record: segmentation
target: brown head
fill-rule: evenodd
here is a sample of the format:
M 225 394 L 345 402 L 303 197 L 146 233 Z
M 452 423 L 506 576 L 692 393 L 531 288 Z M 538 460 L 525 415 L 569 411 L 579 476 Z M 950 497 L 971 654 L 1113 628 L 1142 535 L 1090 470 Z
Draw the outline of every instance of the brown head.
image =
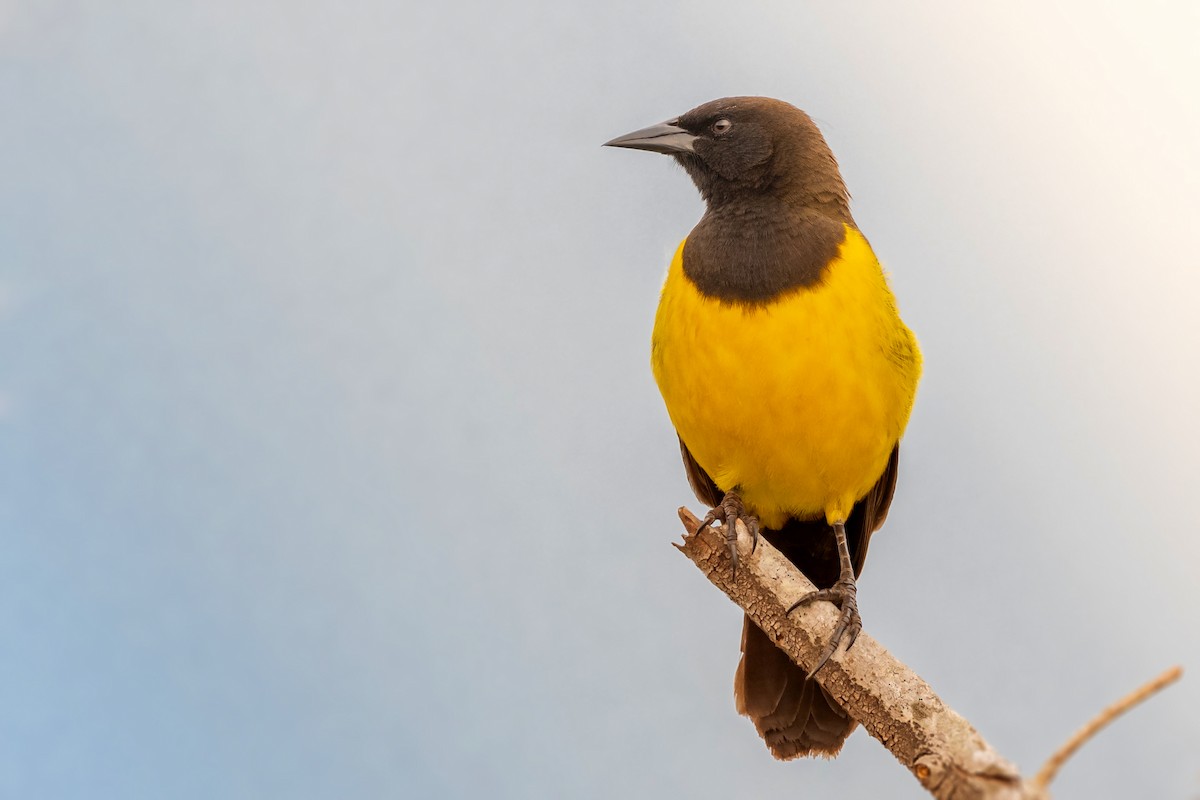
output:
M 688 237 L 684 253 L 684 271 L 701 291 L 722 301 L 754 304 L 767 302 L 791 290 L 816 284 L 838 251 L 846 225 L 854 225 L 849 208 L 849 197 L 834 157 L 819 130 L 807 114 L 786 102 L 764 97 L 731 97 L 708 102 L 674 119 L 611 140 L 605 145 L 661 152 L 674 157 L 690 175 L 708 206 L 705 216 Z
M 728 97 L 708 102 L 672 120 L 612 140 L 605 145 L 662 152 L 673 156 L 688 172 L 710 208 L 762 196 L 780 200 L 791 206 L 813 209 L 844 221 L 850 221 L 849 198 L 835 159 L 818 128 L 805 112 L 783 101 L 762 97 Z

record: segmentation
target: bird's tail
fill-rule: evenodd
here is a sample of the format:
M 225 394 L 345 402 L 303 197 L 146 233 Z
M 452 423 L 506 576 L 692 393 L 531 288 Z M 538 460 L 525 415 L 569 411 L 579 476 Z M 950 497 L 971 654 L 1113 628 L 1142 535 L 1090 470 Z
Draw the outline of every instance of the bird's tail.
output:
M 742 636 L 742 657 L 735 676 L 735 699 L 739 713 L 749 717 L 776 759 L 786 760 L 803 756 L 834 757 L 857 724 L 803 668 L 792 662 L 788 655 L 774 645 L 765 633 L 746 616 Z

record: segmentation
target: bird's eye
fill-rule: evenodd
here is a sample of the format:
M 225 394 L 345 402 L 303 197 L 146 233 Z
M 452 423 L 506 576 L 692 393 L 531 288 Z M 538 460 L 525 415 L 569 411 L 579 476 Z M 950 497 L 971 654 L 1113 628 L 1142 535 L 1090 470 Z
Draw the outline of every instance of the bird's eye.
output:
M 717 120 L 712 124 L 711 128 L 714 133 L 719 135 L 727 133 L 732 127 L 732 122 L 727 119 L 723 118 Z

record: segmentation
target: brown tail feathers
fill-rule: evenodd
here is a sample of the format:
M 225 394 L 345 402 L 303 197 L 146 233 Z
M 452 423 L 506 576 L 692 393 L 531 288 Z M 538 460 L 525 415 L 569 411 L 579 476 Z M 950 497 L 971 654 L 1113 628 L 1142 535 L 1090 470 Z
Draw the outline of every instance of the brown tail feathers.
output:
M 742 658 L 738 666 L 734 683 L 735 700 L 738 712 L 750 718 L 774 757 L 782 760 L 815 755 L 831 757 L 837 754 L 857 723 L 848 715 L 803 668 L 792 662 L 747 616 L 744 620 L 742 640 Z

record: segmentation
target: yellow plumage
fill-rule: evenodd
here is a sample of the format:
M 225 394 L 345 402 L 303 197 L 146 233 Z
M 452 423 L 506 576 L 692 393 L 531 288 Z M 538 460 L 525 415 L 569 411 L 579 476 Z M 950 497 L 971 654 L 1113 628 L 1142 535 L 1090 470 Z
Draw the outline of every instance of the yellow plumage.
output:
M 855 502 L 865 496 L 879 478 L 908 421 L 921 371 L 921 356 L 914 336 L 901 320 L 885 276 L 866 239 L 848 225 L 839 252 L 816 285 L 794 289 L 762 305 L 724 302 L 702 294 L 683 273 L 683 244 L 675 254 L 662 293 L 653 331 L 652 368 L 672 422 L 693 457 L 723 491 L 737 488 L 747 508 L 767 527 L 781 527 L 788 517 L 845 521 Z

